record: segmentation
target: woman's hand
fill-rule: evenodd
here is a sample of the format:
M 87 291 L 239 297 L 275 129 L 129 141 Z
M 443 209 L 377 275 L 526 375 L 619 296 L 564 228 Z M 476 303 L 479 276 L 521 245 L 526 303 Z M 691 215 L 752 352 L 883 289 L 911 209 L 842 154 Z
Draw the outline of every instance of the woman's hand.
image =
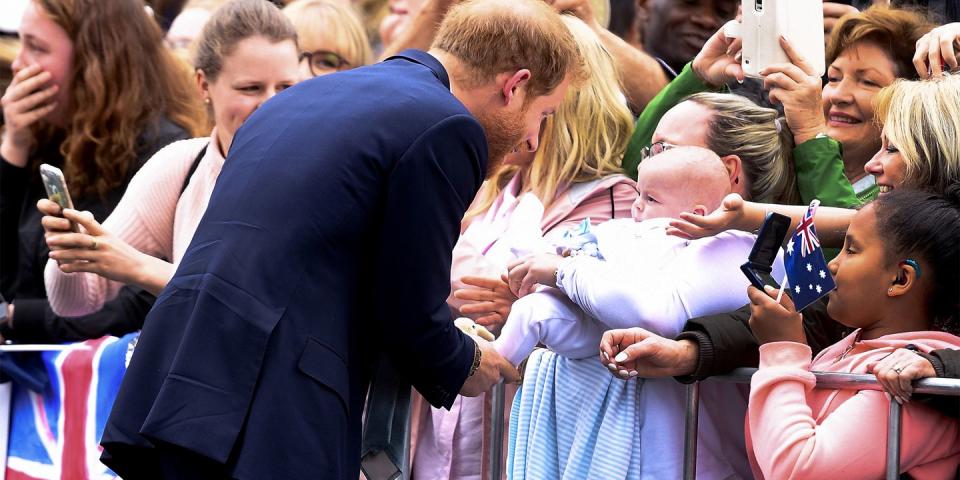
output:
M 782 36 L 779 40 L 791 63 L 771 64 L 759 72 L 764 78 L 764 88 L 769 90 L 770 102 L 782 104 L 787 122 L 794 136 L 795 144 L 798 145 L 813 138 L 818 134 L 827 130 L 821 99 L 822 85 L 821 79 L 811 64 L 796 51 L 787 39 Z
M 56 85 L 45 86 L 51 79 L 51 74 L 45 71 L 38 65 L 31 65 L 21 70 L 16 74 L 0 101 L 3 107 L 4 125 L 3 139 L 0 143 L 0 155 L 11 164 L 21 168 L 26 166 L 29 153 L 34 141 L 34 135 L 29 127 L 51 112 L 56 106 L 55 96 L 58 90 Z
M 50 258 L 56 260 L 61 270 L 66 273 L 85 272 L 94 273 L 103 277 L 123 283 L 139 286 L 155 294 L 161 291 L 173 273 L 172 265 L 162 260 L 146 255 L 103 229 L 90 212 L 80 212 L 70 209 L 63 209 L 63 218 L 46 216 L 42 221 L 45 229 L 49 231 L 61 226 L 58 221 L 73 221 L 82 227 L 83 233 L 46 233 L 47 244 L 51 251 Z
M 741 82 L 745 79 L 745 74 L 740 63 L 740 51 L 742 47 L 742 41 L 738 38 L 728 38 L 724 32 L 726 24 L 709 38 L 693 61 L 691 67 L 695 74 L 705 83 L 714 88 L 718 88 L 730 81 L 735 80 Z
M 472 276 L 463 276 L 460 281 L 471 287 L 456 290 L 453 294 L 455 298 L 469 302 L 459 308 L 461 314 L 472 319 L 477 323 L 498 334 L 508 318 L 513 303 L 518 297 L 509 289 L 508 279 L 505 275 L 499 278 Z
M 549 254 L 530 255 L 508 264 L 508 283 L 511 291 L 519 298 L 533 292 L 538 284 L 547 286 L 556 287 L 556 273 L 563 259 L 561 256 Z
M 600 346 L 600 362 L 614 374 L 623 379 L 639 376 L 644 377 L 661 377 L 687 375 L 694 373 L 699 352 L 697 344 L 689 340 L 678 341 L 664 338 L 641 328 L 636 327 L 627 329 L 615 329 L 606 331 L 603 335 Z
M 947 71 L 956 71 L 960 65 L 960 26 L 960 22 L 939 26 L 923 36 L 916 42 L 916 52 L 913 58 L 913 63 L 921 78 L 928 78 L 932 76 L 939 76 L 943 73 L 945 64 Z
M 902 348 L 894 350 L 891 354 L 879 361 L 870 363 L 866 366 L 867 372 L 874 373 L 886 392 L 890 394 L 897 402 L 903 404 L 911 399 L 913 391 L 912 381 L 919 379 L 935 377 L 936 373 L 930 361 L 913 351 Z
M 718 209 L 705 216 L 687 212 L 681 213 L 679 220 L 671 220 L 666 232 L 667 234 L 689 239 L 695 239 L 713 236 L 724 231 L 733 229 L 747 231 L 751 231 L 759 227 L 759 225 L 753 226 L 749 225 L 749 218 L 748 205 L 739 194 L 733 193 L 727 195 Z
M 48 199 L 39 199 L 37 205 L 37 209 L 44 215 L 41 219 L 41 224 L 44 229 L 46 238 L 52 235 L 73 232 L 71 222 L 62 216 L 60 205 Z
M 787 341 L 799 343 L 806 343 L 801 314 L 797 312 L 789 295 L 783 294 L 780 303 L 777 303 L 778 290 L 768 285 L 762 291 L 751 285 L 748 290 L 751 314 L 749 321 L 750 328 L 755 337 L 760 344 L 782 341 Z

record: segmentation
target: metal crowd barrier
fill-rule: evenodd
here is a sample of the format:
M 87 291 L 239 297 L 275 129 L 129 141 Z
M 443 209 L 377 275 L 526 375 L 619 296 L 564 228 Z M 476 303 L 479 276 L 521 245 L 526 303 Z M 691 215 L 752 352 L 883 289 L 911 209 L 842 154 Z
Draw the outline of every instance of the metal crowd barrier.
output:
M 692 480 L 696 478 L 697 439 L 699 408 L 700 382 L 695 382 L 687 386 L 683 470 L 683 480 Z M 500 480 L 502 475 L 502 466 L 500 462 L 503 446 L 502 442 L 503 426 L 502 421 L 504 409 L 504 390 L 502 382 L 493 388 L 492 395 L 492 423 L 490 443 L 491 449 L 488 468 L 491 480 Z M 883 390 L 875 375 L 818 372 L 814 372 L 817 388 L 867 390 Z M 891 401 L 888 412 L 887 447 L 886 463 L 887 467 L 886 480 L 895 480 L 899 478 L 901 407 L 896 401 Z M 960 379 L 928 378 L 914 382 L 914 393 L 950 396 L 960 396 Z M 711 377 L 705 381 L 749 384 L 752 376 L 758 370 L 754 368 L 739 368 L 726 375 Z
M 683 476 L 684 480 L 692 480 L 696 478 L 697 439 L 699 402 L 699 381 L 687 386 Z M 888 416 L 886 464 L 886 480 L 895 480 L 899 478 L 901 406 L 897 401 L 891 401 Z M 874 375 L 818 372 L 813 372 L 817 380 L 816 388 L 866 390 L 883 390 L 881 386 Z M 914 382 L 914 393 L 953 396 L 960 396 L 960 379 L 927 378 Z M 739 368 L 726 375 L 711 377 L 705 381 L 713 381 L 750 384 L 751 376 L 756 372 L 756 368 Z

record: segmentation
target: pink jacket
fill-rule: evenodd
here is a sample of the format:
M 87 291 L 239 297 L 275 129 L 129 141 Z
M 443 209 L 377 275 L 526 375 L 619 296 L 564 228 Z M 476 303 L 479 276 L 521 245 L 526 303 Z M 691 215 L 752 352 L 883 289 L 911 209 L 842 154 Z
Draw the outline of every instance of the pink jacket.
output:
M 756 478 L 779 479 L 818 479 L 822 478 L 875 479 L 884 477 L 887 416 L 890 401 L 882 391 L 869 391 L 814 389 L 815 379 L 811 371 L 865 374 L 868 363 L 879 361 L 894 350 L 914 343 L 921 351 L 960 347 L 960 338 L 943 332 L 922 331 L 902 333 L 860 341 L 858 330 L 823 351 L 811 362 L 811 350 L 807 345 L 791 342 L 775 342 L 760 346 L 760 370 L 752 377 L 746 437 L 751 462 Z M 960 463 L 960 427 L 956 418 L 948 418 L 927 406 L 913 400 L 903 406 L 900 469 L 918 480 L 953 478 Z
M 614 175 L 597 180 L 573 185 L 558 192 L 557 199 L 548 206 L 542 217 L 540 228 L 542 234 L 548 238 L 578 224 L 585 218 L 590 218 L 592 223 L 597 224 L 613 218 L 625 218 L 631 216 L 631 207 L 636 197 L 635 182 L 624 175 Z M 491 211 L 486 215 L 475 217 L 470 224 L 464 226 L 464 232 L 454 249 L 451 272 L 451 292 L 463 286 L 459 279 L 466 275 L 478 275 L 497 276 L 504 271 L 506 265 L 488 258 L 485 254 L 501 237 L 510 222 L 493 221 L 498 217 L 509 217 L 519 202 L 515 188 L 517 179 L 513 179 L 491 207 Z M 490 420 L 489 415 L 491 399 L 485 396 L 484 403 L 482 432 L 475 433 L 482 436 L 482 451 L 459 451 L 456 445 L 448 445 L 451 454 L 447 463 L 466 461 L 482 465 L 484 479 L 487 475 L 488 438 L 490 430 Z M 430 406 L 418 395 L 414 395 L 411 411 L 411 462 L 415 458 L 419 429 L 431 414 Z M 509 418 L 509 408 L 517 387 L 508 385 L 504 421 L 505 427 Z M 444 415 L 477 415 L 481 412 L 456 410 Z M 451 297 L 447 303 L 455 310 L 463 304 Z M 468 229 L 482 230 L 479 235 L 466 234 Z M 504 427 L 503 441 L 506 446 L 507 433 Z
M 209 138 L 196 138 L 175 142 L 163 148 L 147 161 L 130 182 L 121 200 L 107 219 L 99 219 L 105 229 L 140 252 L 159 258 L 166 258 L 176 265 L 186 250 L 204 213 L 216 181 L 226 159 L 221 155 L 215 129 Z M 100 310 L 105 302 L 114 298 L 124 284 L 90 273 L 63 273 L 54 260 L 49 260 L 45 268 L 44 278 L 49 301 L 55 313 L 65 316 L 81 316 Z M 181 192 L 187 173 L 200 151 L 209 144 L 186 189 Z

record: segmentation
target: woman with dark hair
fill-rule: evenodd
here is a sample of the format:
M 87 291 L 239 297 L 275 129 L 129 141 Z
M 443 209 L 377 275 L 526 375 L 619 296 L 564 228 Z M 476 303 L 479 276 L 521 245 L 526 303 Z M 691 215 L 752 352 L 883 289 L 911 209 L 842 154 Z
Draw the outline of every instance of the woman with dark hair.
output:
M 109 322 L 111 318 L 143 318 L 153 299 L 140 290 L 128 289 L 101 316 L 65 325 L 48 308 L 42 273 L 48 256 L 36 201 L 46 196 L 36 169 L 44 162 L 62 168 L 75 205 L 99 216 L 108 216 L 122 195 L 128 182 L 150 156 L 168 143 L 200 132 L 206 120 L 184 72 L 162 45 L 162 32 L 138 2 L 123 0 L 34 0 L 28 5 L 19 31 L 23 47 L 13 64 L 14 80 L 3 96 L 4 132 L 0 147 L 0 244 L 0 286 L 5 297 L 12 302 L 0 334 L 6 338 L 28 341 L 60 341 L 88 337 L 87 328 Z

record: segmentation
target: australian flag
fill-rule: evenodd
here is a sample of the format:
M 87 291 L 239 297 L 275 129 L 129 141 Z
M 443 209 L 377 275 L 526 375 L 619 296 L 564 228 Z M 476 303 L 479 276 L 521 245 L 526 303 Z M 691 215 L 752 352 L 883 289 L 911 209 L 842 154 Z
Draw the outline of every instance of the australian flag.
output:
M 814 225 L 814 215 L 819 204 L 819 200 L 813 200 L 810 204 L 806 213 L 786 247 L 785 267 L 792 298 L 798 312 L 837 287 L 830 273 L 819 243 Z
M 137 334 L 131 334 L 121 338 L 109 337 L 84 342 L 84 348 L 40 353 L 40 360 L 50 380 L 42 391 L 36 392 L 14 381 L 10 408 L 9 438 L 5 472 L 7 480 L 74 479 L 107 479 L 117 477 L 99 461 L 101 451 L 99 441 L 125 371 L 129 352 Z

